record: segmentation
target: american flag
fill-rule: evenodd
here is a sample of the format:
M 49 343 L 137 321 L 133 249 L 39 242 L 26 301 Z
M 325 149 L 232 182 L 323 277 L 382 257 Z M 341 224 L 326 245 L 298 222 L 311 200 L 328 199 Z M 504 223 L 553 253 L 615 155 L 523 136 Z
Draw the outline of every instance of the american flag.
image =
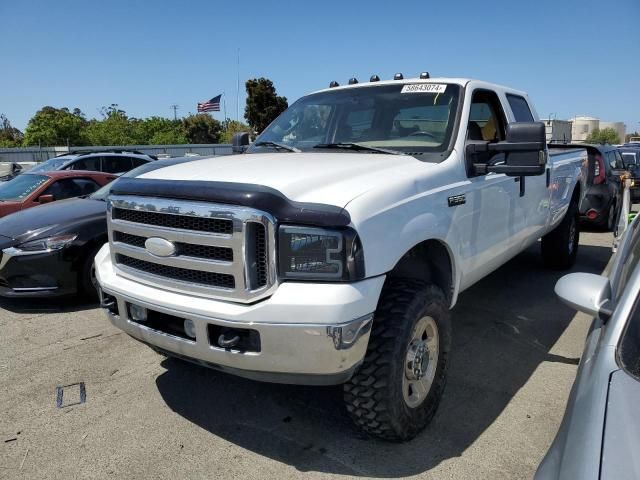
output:
M 221 95 L 219 95 L 205 102 L 199 102 L 197 105 L 197 110 L 199 113 L 204 112 L 216 111 L 220 111 L 220 105 Z

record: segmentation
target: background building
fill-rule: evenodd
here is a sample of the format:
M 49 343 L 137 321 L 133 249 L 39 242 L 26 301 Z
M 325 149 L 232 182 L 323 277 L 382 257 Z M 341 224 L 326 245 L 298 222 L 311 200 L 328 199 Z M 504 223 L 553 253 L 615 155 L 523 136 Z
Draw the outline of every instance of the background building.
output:
M 599 119 L 594 117 L 582 116 L 578 116 L 571 119 L 572 127 L 572 142 L 585 142 L 588 136 L 595 130 L 599 128 Z
M 578 116 L 571 119 L 572 127 L 572 141 L 580 143 L 585 142 L 588 136 L 596 129 L 601 130 L 606 128 L 610 128 L 616 131 L 619 137 L 621 143 L 624 143 L 626 132 L 626 125 L 622 122 L 610 122 L 600 121 L 598 118 L 586 116 Z
M 572 140 L 572 122 L 568 120 L 548 119 L 540 119 L 545 123 L 546 135 L 546 139 L 547 143 L 570 143 Z

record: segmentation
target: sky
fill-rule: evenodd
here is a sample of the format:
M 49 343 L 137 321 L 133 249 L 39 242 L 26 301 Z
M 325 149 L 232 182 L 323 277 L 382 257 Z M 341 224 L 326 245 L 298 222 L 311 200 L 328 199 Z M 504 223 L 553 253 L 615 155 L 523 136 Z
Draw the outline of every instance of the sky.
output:
M 290 103 L 306 93 L 327 87 L 331 79 L 343 84 L 352 76 L 365 81 L 374 73 L 386 80 L 401 71 L 407 79 L 427 70 L 433 76 L 470 77 L 506 85 L 529 93 L 540 116 L 565 119 L 578 115 L 596 116 L 604 121 L 625 121 L 628 131 L 640 130 L 640 0 L 419 0 L 401 2 L 379 1 L 260 1 L 164 0 L 146 1 L 0 0 L 0 32 L 3 47 L 0 56 L 0 109 L 18 129 L 24 130 L 30 117 L 43 106 L 79 108 L 90 118 L 99 117 L 100 107 L 116 103 L 132 117 L 173 116 L 172 104 L 177 104 L 179 117 L 196 111 L 196 104 L 224 92 L 227 117 L 243 119 L 245 79 L 265 76 L 273 81 L 279 95 L 286 96 Z M 223 120 L 223 111 L 214 116 Z M 237 96 L 238 75 L 241 89 Z

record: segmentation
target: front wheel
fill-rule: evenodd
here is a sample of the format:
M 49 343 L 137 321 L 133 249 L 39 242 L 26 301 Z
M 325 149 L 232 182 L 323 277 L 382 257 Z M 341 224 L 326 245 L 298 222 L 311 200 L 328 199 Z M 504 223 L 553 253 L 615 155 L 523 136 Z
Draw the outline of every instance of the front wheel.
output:
M 414 437 L 430 422 L 436 411 L 444 391 L 448 356 L 451 344 L 451 329 L 448 305 L 442 290 L 435 286 L 417 280 L 395 279 L 385 286 L 375 315 L 368 349 L 363 363 L 352 379 L 344 387 L 344 397 L 348 412 L 358 427 L 372 435 L 389 441 L 406 441 Z
M 81 295 L 88 299 L 93 300 L 91 301 L 98 299 L 98 284 L 96 276 L 94 260 L 102 245 L 91 247 L 83 261 L 81 271 L 79 272 L 78 285 L 78 290 Z
M 576 202 L 572 202 L 569 207 L 561 223 L 552 231 L 543 237 L 541 243 L 541 250 L 543 261 L 547 267 L 554 269 L 561 270 L 569 269 L 574 265 L 577 255 L 579 243 L 579 216 Z

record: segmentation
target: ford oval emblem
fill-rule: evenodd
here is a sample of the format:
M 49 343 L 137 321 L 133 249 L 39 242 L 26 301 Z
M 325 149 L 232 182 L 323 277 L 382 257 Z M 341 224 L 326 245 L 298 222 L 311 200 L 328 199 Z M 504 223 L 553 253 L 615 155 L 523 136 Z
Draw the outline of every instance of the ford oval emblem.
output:
M 162 238 L 154 237 L 148 238 L 145 242 L 145 247 L 146 251 L 155 256 L 160 257 L 169 257 L 175 255 L 176 251 L 176 246 L 171 242 Z

